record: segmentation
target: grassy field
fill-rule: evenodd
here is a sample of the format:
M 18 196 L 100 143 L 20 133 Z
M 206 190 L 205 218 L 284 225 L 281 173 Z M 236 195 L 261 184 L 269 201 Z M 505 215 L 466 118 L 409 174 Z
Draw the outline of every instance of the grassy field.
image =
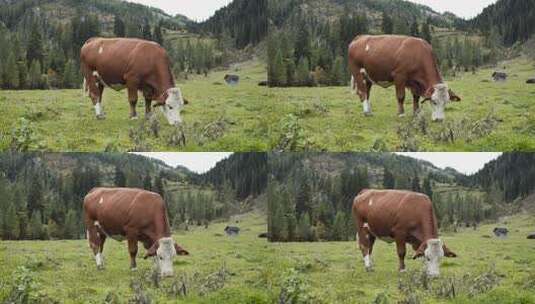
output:
M 179 146 L 174 139 L 179 132 L 177 128 L 169 126 L 162 114 L 158 111 L 158 119 L 150 122 L 140 119 L 136 121 L 129 120 L 129 108 L 126 91 L 116 92 L 109 89 L 105 90 L 103 103 L 107 118 L 103 120 L 95 120 L 93 107 L 89 98 L 82 97 L 81 90 L 19 91 L 0 91 L 0 112 L 3 118 L 0 122 L 0 151 L 9 147 L 15 138 L 19 146 L 30 150 L 65 151 L 128 151 L 132 150 L 165 151 L 264 151 L 268 149 L 267 133 L 272 114 L 267 106 L 267 89 L 256 84 L 266 78 L 265 66 L 257 62 L 245 62 L 229 71 L 212 72 L 207 78 L 203 76 L 190 77 L 190 80 L 178 84 L 184 95 L 190 102 L 183 112 L 184 124 L 181 129 L 186 138 L 186 146 Z M 232 87 L 225 85 L 223 78 L 226 73 L 241 75 L 241 81 L 239 85 Z M 138 107 L 139 117 L 144 118 L 144 102 L 140 93 Z M 159 131 L 159 137 L 155 137 L 151 130 L 155 126 Z
M 365 117 L 362 113 L 362 107 L 358 97 L 351 94 L 348 87 L 296 88 L 278 88 L 270 90 L 280 117 L 291 114 L 296 117 L 300 140 L 297 146 L 317 150 L 339 151 L 402 150 L 442 151 L 490 151 L 535 150 L 535 87 L 524 83 L 529 78 L 535 76 L 535 67 L 534 62 L 522 59 L 500 64 L 499 70 L 505 65 L 510 78 L 506 83 L 496 83 L 489 81 L 494 69 L 481 69 L 476 74 L 466 73 L 453 79 L 447 79 L 449 85 L 464 101 L 448 105 L 445 123 L 430 123 L 430 106 L 425 104 L 423 116 L 415 118 L 412 114 L 412 96 L 407 94 L 405 109 L 408 116 L 398 119 L 394 88 L 383 89 L 377 86 L 372 87 L 371 100 L 374 117 Z
M 194 228 L 188 232 L 173 234 L 176 241 L 190 252 L 191 256 L 174 258 L 175 277 L 162 280 L 159 288 L 155 288 L 154 281 L 151 277 L 152 261 L 142 259 L 144 248 L 138 254 L 138 272 L 129 271 L 129 258 L 126 242 L 106 241 L 104 253 L 106 269 L 97 272 L 92 254 L 85 240 L 59 241 L 34 241 L 0 242 L 0 303 L 12 289 L 14 279 L 25 273 L 20 267 L 26 267 L 26 276 L 32 278 L 34 286 L 30 288 L 32 297 L 39 297 L 47 303 L 149 303 L 140 301 L 143 294 L 151 299 L 153 303 L 269 303 L 269 290 L 265 289 L 260 279 L 267 266 L 264 262 L 267 258 L 267 242 L 265 238 L 257 238 L 258 234 L 267 231 L 265 218 L 256 214 L 249 214 L 238 224 L 242 229 L 241 235 L 234 237 L 224 236 L 223 230 L 227 223 L 213 224 L 207 230 L 202 227 Z M 132 284 L 137 286 L 141 284 L 143 288 L 131 288 Z M 185 288 L 186 296 L 182 295 Z
M 401 274 L 397 271 L 398 263 L 395 245 L 380 241 L 376 243 L 372 257 L 376 271 L 369 273 L 365 272 L 362 257 L 354 242 L 294 243 L 273 244 L 277 260 L 272 261 L 272 272 L 277 273 L 285 273 L 295 282 L 299 282 L 299 298 L 308 298 L 308 303 L 488 303 L 535 303 L 535 241 L 526 239 L 527 233 L 535 230 L 535 219 L 531 216 L 521 216 L 508 219 L 508 224 L 502 224 L 510 229 L 510 238 L 501 240 L 490 236 L 495 225 L 486 225 L 479 227 L 477 231 L 470 229 L 454 234 L 448 234 L 441 236 L 451 249 L 460 256 L 455 259 L 444 259 L 442 265 L 440 278 L 426 283 L 421 276 L 422 262 L 411 260 L 413 250 L 408 248 L 407 272 Z M 423 288 L 427 283 L 428 289 Z
M 501 240 L 489 237 L 495 225 L 482 226 L 476 231 L 468 229 L 455 234 L 447 234 L 442 237 L 460 257 L 443 261 L 441 278 L 426 282 L 420 274 L 421 262 L 407 258 L 408 273 L 397 273 L 397 258 L 394 245 L 377 241 L 373 255 L 375 272 L 365 273 L 361 257 L 354 242 L 293 243 L 268 243 L 256 235 L 266 231 L 265 217 L 255 213 L 244 215 L 240 220 L 241 235 L 232 239 L 222 235 L 226 223 L 214 224 L 207 229 L 200 227 L 184 233 L 175 233 L 174 238 L 192 254 L 188 257 L 175 258 L 175 277 L 162 280 L 157 287 L 152 276 L 152 262 L 140 259 L 137 272 L 130 271 L 126 244 L 108 240 L 104 251 L 106 270 L 96 271 L 94 260 L 85 240 L 65 241 L 36 241 L 0 242 L 0 302 L 13 292 L 15 286 L 19 288 L 18 294 L 26 294 L 33 298 L 39 297 L 45 303 L 128 303 L 148 303 L 141 300 L 148 297 L 155 303 L 407 303 L 535 303 L 535 241 L 526 239 L 526 234 L 534 230 L 535 218 L 527 216 L 519 216 L 507 219 L 507 223 L 501 223 L 510 229 L 510 238 Z

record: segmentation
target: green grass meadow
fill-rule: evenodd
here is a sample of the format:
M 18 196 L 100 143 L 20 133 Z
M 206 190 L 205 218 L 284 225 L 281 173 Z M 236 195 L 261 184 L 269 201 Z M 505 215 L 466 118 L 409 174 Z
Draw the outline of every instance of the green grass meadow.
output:
M 533 61 L 519 59 L 499 65 L 505 66 L 510 79 L 504 83 L 495 83 L 490 80 L 494 69 L 480 69 L 474 76 L 471 72 L 462 74 L 452 79 L 446 79 L 451 89 L 464 100 L 460 103 L 451 103 L 447 106 L 445 123 L 431 123 L 430 104 L 424 104 L 422 118 L 413 123 L 412 97 L 408 90 L 405 105 L 406 116 L 400 119 L 397 114 L 397 104 L 394 87 L 384 89 L 378 86 L 373 86 L 371 91 L 372 117 L 365 117 L 362 112 L 362 106 L 359 98 L 351 93 L 348 87 L 290 88 L 276 88 L 271 90 L 277 111 L 281 117 L 292 113 L 298 117 L 303 130 L 301 145 L 314 150 L 341 151 L 367 151 L 379 149 L 390 151 L 404 150 L 405 137 L 416 141 L 410 150 L 433 151 L 490 151 L 535 150 L 535 86 L 526 84 L 527 79 L 535 76 L 535 66 Z M 448 140 L 450 131 L 454 132 L 454 141 Z M 427 129 L 425 133 L 419 131 L 422 123 Z M 398 130 L 406 134 L 399 137 Z
M 196 76 L 177 84 L 182 90 L 183 94 L 190 102 L 182 113 L 184 122 L 183 129 L 186 139 L 186 146 L 174 145 L 170 139 L 176 130 L 169 125 L 161 113 L 157 109 L 160 134 L 156 137 L 145 130 L 150 128 L 141 126 L 144 122 L 144 100 L 140 93 L 137 110 L 140 120 L 129 120 L 129 107 L 126 90 L 118 92 L 105 88 L 103 104 L 107 116 L 105 120 L 96 120 L 90 99 L 82 95 L 82 90 L 16 91 L 0 91 L 0 112 L 3 118 L 0 122 L 0 149 L 5 151 L 10 145 L 13 131 L 22 129 L 26 130 L 31 129 L 31 138 L 24 141 L 29 143 L 29 150 L 64 151 L 129 151 L 138 149 L 130 134 L 132 130 L 142 134 L 143 150 L 158 151 L 262 151 L 268 150 L 266 137 L 270 114 L 267 106 L 267 88 L 258 86 L 258 82 L 266 79 L 266 67 L 258 62 L 245 62 L 230 70 L 209 73 L 208 77 Z M 238 74 L 241 78 L 240 84 L 234 87 L 226 85 L 223 78 L 226 73 Z M 21 118 L 25 118 L 28 123 L 22 128 Z
M 141 245 L 138 254 L 138 270 L 133 272 L 129 268 L 129 256 L 126 242 L 106 240 L 104 252 L 105 270 L 97 271 L 92 252 L 85 240 L 34 241 L 0 242 L 0 302 L 12 288 L 11 282 L 18 274 L 17 267 L 24 266 L 31 271 L 34 283 L 31 294 L 42 299 L 48 299 L 50 303 L 131 303 L 136 294 L 131 287 L 132 281 L 143 285 L 143 293 L 151 299 L 153 303 L 269 303 L 269 291 L 264 288 L 259 277 L 265 271 L 267 255 L 267 242 L 265 238 L 258 238 L 258 234 L 267 231 L 265 217 L 251 213 L 237 224 L 242 230 L 238 237 L 226 237 L 223 230 L 227 223 L 212 224 L 208 228 L 191 226 L 188 232 L 175 233 L 173 237 L 181 246 L 190 252 L 190 256 L 174 258 L 175 277 L 163 279 L 160 283 L 160 287 L 156 288 L 151 277 L 153 260 L 142 260 L 145 251 Z M 184 283 L 186 296 L 182 293 Z
M 106 269 L 98 272 L 86 240 L 60 241 L 0 241 L 0 299 L 7 297 L 20 280 L 22 265 L 32 279 L 29 295 L 46 303 L 147 303 L 138 301 L 147 296 L 155 303 L 468 303 L 535 303 L 535 241 L 526 239 L 526 235 L 535 229 L 535 218 L 525 215 L 508 218 L 502 225 L 509 228 L 510 236 L 506 239 L 491 237 L 495 224 L 482 225 L 476 230 L 468 229 L 455 233 L 446 233 L 441 237 L 460 257 L 442 261 L 440 278 L 424 282 L 421 275 L 422 261 L 409 259 L 413 251 L 408 247 L 407 272 L 399 274 L 397 270 L 398 263 L 395 245 L 377 241 L 372 257 L 375 267 L 375 272 L 365 272 L 361 255 L 354 242 L 270 243 L 256 235 L 266 231 L 265 215 L 250 213 L 240 219 L 241 234 L 237 237 L 224 236 L 223 229 L 227 223 L 214 224 L 207 228 L 196 227 L 187 232 L 175 232 L 174 239 L 192 254 L 188 257 L 175 258 L 175 277 L 163 279 L 157 288 L 151 275 L 152 261 L 138 258 L 138 271 L 129 271 L 129 258 L 125 242 L 107 241 L 104 252 Z M 145 250 L 140 249 L 139 257 Z

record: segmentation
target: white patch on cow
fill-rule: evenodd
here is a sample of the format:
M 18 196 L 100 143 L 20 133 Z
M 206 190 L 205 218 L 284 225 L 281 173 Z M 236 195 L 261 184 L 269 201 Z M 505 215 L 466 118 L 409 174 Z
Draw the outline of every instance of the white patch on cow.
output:
M 363 75 L 367 75 L 367 72 L 365 68 L 361 68 L 360 71 L 361 74 Z
M 95 257 L 97 267 L 99 267 L 99 268 L 103 266 L 103 257 L 101 253 L 100 252 L 96 254 Z
M 445 107 L 448 102 L 450 98 L 448 86 L 445 84 L 438 84 L 434 86 L 434 91 L 431 97 L 432 115 L 432 121 L 440 121 L 445 119 Z
M 102 196 L 99 201 L 99 204 L 102 204 L 104 201 Z
M 369 44 L 367 44 L 365 49 L 367 53 L 370 49 L 370 48 Z
M 99 71 L 93 71 L 92 75 L 97 78 L 100 78 L 100 76 L 98 72 Z
M 371 112 L 371 105 L 369 100 L 367 98 L 363 103 L 363 112 L 366 114 L 370 114 Z
M 369 224 L 368 223 L 364 223 L 363 226 L 363 228 L 368 228 L 369 230 Z
M 162 238 L 158 240 L 158 246 L 157 253 L 155 259 L 158 268 L 162 277 L 171 276 L 174 274 L 172 261 L 174 256 L 177 254 L 174 245 L 174 240 L 170 237 L 165 237 L 167 238 Z
M 101 54 L 102 54 L 104 50 L 102 46 L 100 46 L 98 53 Z
M 94 107 L 95 107 L 95 113 L 97 117 L 98 117 L 102 116 L 103 112 L 101 103 L 102 102 L 98 101 L 97 102 Z
M 367 254 L 364 258 L 364 264 L 366 269 L 371 269 L 372 267 L 372 263 L 371 258 L 369 254 Z
M 166 91 L 168 96 L 166 100 L 164 105 L 161 107 L 163 112 L 167 119 L 170 125 L 176 125 L 182 123 L 181 112 L 184 106 L 184 102 L 180 88 L 171 88 Z
M 424 252 L 424 256 L 425 258 L 424 263 L 426 272 L 429 277 L 438 277 L 440 274 L 439 267 L 441 258 L 444 257 L 444 253 L 442 241 L 439 239 L 429 239 L 427 242 L 427 247 Z
M 373 205 L 373 201 L 374 200 L 370 199 L 369 204 L 369 206 L 372 206 Z

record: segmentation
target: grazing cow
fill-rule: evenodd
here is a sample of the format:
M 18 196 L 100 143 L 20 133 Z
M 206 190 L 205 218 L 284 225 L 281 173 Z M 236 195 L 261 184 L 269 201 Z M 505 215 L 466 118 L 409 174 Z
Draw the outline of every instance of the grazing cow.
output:
M 231 226 L 226 226 L 224 230 L 227 235 L 230 236 L 234 236 L 239 234 L 240 233 L 240 229 L 239 227 Z
M 171 72 L 169 59 L 165 50 L 157 43 L 140 39 L 122 38 L 91 38 L 82 47 L 80 56 L 82 73 L 84 78 L 83 91 L 88 93 L 94 105 L 97 118 L 105 118 L 102 106 L 102 96 L 105 86 L 118 91 L 127 88 L 128 92 L 128 100 L 130 104 L 130 119 L 137 119 L 136 106 L 138 98 L 138 90 L 143 92 L 145 100 L 145 113 L 150 116 L 152 100 L 156 101 L 155 107 L 160 107 L 168 121 L 172 125 L 182 122 L 180 111 L 187 102 L 182 96 L 181 90 L 175 86 L 174 78 Z
M 533 78 L 531 78 L 526 81 L 526 84 L 535 84 L 535 77 Z
M 509 232 L 507 228 L 501 227 L 495 227 L 493 230 L 494 235 L 499 238 L 507 238 Z
M 527 236 L 527 239 L 535 239 L 535 232 L 532 233 Z
M 429 100 L 433 109 L 432 117 L 433 121 L 439 121 L 445 118 L 444 108 L 449 101 L 461 101 L 459 97 L 452 92 L 442 80 L 431 45 L 422 39 L 412 37 L 388 35 L 378 36 L 363 35 L 354 39 L 349 46 L 348 53 L 349 67 L 352 74 L 352 88 L 360 97 L 365 115 L 371 115 L 370 91 L 373 83 L 385 88 L 395 85 L 398 104 L 398 116 L 404 116 L 405 88 L 409 88 L 413 94 L 414 100 L 413 108 L 415 113 L 420 109 L 420 97 L 424 97 L 424 102 Z
M 354 199 L 352 209 L 353 216 L 357 229 L 357 241 L 363 255 L 365 266 L 368 271 L 372 270 L 371 254 L 376 237 L 387 242 L 395 242 L 399 259 L 399 271 L 405 271 L 404 259 L 406 252 L 406 243 L 410 243 L 415 251 L 414 259 L 425 256 L 426 273 L 430 276 L 439 276 L 439 261 L 443 256 L 456 258 L 456 254 L 449 250 L 439 238 L 436 220 L 431 201 L 426 195 L 409 191 L 393 190 L 366 190 L 360 192 Z
M 230 75 L 228 74 L 224 76 L 224 78 L 225 82 L 229 85 L 237 85 L 239 83 L 240 77 L 237 75 Z
M 503 72 L 501 72 L 495 71 L 492 75 L 493 80 L 496 82 L 502 82 L 506 81 L 508 77 L 507 73 Z
M 96 264 L 99 269 L 103 267 L 103 246 L 107 237 L 120 241 L 127 239 L 131 262 L 131 269 L 136 270 L 136 257 L 138 249 L 138 241 L 142 242 L 147 251 L 143 258 L 154 257 L 154 261 L 160 272 L 160 276 L 173 276 L 172 258 L 176 255 L 188 255 L 189 253 L 172 240 L 164 201 L 159 194 L 140 189 L 126 188 L 94 188 L 84 197 L 84 218 L 89 244 L 95 256 Z

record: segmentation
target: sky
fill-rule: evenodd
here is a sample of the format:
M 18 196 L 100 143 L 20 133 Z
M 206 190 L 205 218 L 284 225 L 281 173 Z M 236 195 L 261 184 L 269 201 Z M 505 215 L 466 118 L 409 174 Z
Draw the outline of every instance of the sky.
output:
M 189 169 L 194 172 L 201 174 L 206 172 L 213 168 L 217 162 L 231 155 L 233 153 L 213 152 L 194 152 L 190 153 L 182 152 L 168 152 L 148 152 L 146 153 L 134 153 L 137 154 L 142 155 L 164 161 L 168 165 L 174 167 L 181 165 Z
M 415 153 L 409 152 L 399 153 L 395 153 L 398 154 L 408 156 L 419 159 L 426 160 L 432 163 L 437 167 L 442 168 L 451 167 L 464 174 L 471 174 L 476 173 L 479 169 L 483 168 L 485 164 L 501 155 L 503 153 L 477 152 L 470 153 L 466 152 L 421 152 Z
M 204 21 L 213 15 L 216 10 L 229 4 L 233 0 L 126 0 L 129 2 L 134 2 L 162 9 L 162 10 L 171 15 L 182 14 L 195 21 Z
M 474 17 L 481 12 L 485 8 L 491 4 L 497 2 L 497 0 L 409 0 L 409 1 L 417 3 L 426 5 L 441 13 L 447 11 L 451 12 L 460 17 L 468 19 Z

